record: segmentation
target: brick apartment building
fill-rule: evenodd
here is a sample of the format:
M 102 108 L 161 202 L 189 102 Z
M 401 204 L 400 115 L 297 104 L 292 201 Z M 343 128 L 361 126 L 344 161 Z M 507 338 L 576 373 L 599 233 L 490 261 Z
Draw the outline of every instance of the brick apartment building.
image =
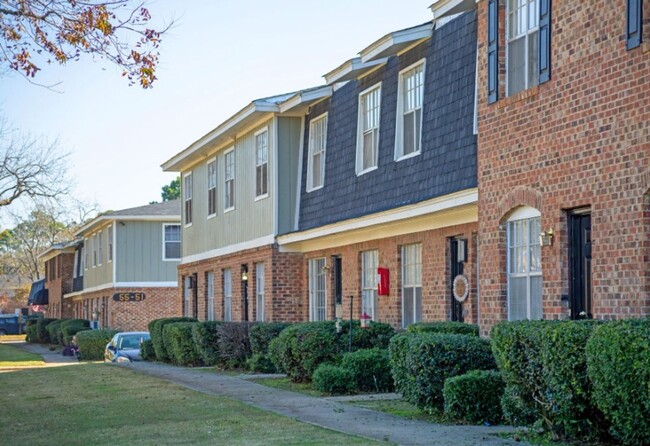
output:
M 650 7 L 642 8 L 642 0 L 592 0 L 588 2 L 537 0 L 478 0 L 478 159 L 481 327 L 485 334 L 500 319 L 587 318 L 607 319 L 647 316 L 650 312 L 650 86 Z

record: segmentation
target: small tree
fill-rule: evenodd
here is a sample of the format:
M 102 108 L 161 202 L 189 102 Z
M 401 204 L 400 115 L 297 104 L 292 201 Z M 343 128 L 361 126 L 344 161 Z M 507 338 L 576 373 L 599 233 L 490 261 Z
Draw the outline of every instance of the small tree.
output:
M 172 181 L 171 181 L 169 185 L 163 185 L 161 195 L 163 201 L 170 201 L 175 200 L 180 198 L 180 175 Z

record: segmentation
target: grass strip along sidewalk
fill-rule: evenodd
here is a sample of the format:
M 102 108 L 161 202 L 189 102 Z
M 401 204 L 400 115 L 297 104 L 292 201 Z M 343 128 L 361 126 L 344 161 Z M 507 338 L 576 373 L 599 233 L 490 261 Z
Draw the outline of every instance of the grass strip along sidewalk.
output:
M 11 345 L 5 344 L 0 344 L 0 367 L 25 367 L 44 366 L 45 363 L 40 355 L 32 353 Z
M 358 445 L 386 444 L 339 433 L 273 414 L 224 397 L 212 396 L 190 390 L 159 379 L 132 372 L 127 369 L 99 364 L 82 364 L 69 367 L 38 369 L 29 369 L 1 374 L 2 388 L 23 390 L 16 392 L 0 392 L 0 444 L 56 445 L 113 445 L 118 444 L 141 445 L 184 444 L 201 445 L 227 444 L 232 445 L 330 445 L 335 444 Z

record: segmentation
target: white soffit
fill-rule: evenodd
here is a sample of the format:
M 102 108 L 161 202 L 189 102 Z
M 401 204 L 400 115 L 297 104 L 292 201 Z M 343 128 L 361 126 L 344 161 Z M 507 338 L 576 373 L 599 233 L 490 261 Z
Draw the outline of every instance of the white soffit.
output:
M 328 85 L 333 85 L 331 84 L 352 80 L 361 77 L 366 73 L 373 70 L 387 62 L 388 58 L 383 58 L 364 63 L 360 56 L 347 61 L 333 70 L 323 75 Z
M 398 54 L 405 49 L 414 45 L 426 39 L 431 37 L 434 25 L 432 21 L 418 26 L 390 33 L 370 45 L 360 52 L 361 62 L 365 63 L 389 57 Z
M 430 7 L 435 21 L 446 16 L 457 14 L 471 10 L 475 8 L 477 0 L 435 0 L 433 4 Z
M 283 102 L 279 106 L 279 113 L 306 113 L 311 105 L 315 102 L 319 101 L 332 95 L 333 90 L 331 86 L 327 85 L 306 90 L 300 91 Z

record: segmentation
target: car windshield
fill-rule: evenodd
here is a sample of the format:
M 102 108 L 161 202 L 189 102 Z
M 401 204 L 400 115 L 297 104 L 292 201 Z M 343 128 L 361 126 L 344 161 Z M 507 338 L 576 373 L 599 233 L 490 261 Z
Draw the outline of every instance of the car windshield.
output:
M 126 335 L 121 338 L 120 343 L 120 349 L 126 350 L 131 349 L 139 349 L 142 341 L 148 339 L 148 337 L 141 335 Z

